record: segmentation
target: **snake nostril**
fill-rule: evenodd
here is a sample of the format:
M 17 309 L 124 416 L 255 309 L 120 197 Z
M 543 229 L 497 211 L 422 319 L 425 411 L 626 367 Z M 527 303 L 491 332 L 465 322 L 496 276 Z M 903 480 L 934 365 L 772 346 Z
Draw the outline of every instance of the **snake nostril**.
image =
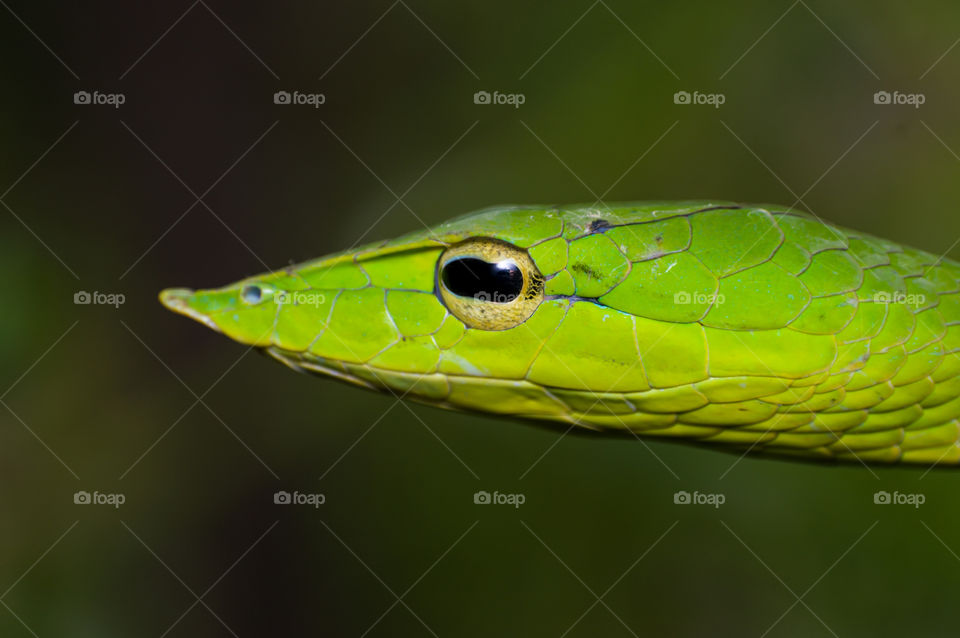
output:
M 254 285 L 246 285 L 241 292 L 241 296 L 244 301 L 251 304 L 256 304 L 261 300 L 262 296 L 261 287 Z

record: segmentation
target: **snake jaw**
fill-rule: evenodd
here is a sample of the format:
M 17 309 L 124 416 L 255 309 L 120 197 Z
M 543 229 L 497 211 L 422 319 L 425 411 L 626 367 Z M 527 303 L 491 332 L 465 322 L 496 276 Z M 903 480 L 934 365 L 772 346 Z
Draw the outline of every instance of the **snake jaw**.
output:
M 386 386 L 378 386 L 348 371 L 341 362 L 317 357 L 306 358 L 300 353 L 289 352 L 275 347 L 269 347 L 262 349 L 266 354 L 275 360 L 298 372 L 330 377 L 369 390 L 387 392 Z
M 169 288 L 160 292 L 159 297 L 160 302 L 167 308 L 176 313 L 190 318 L 204 325 L 218 333 L 222 333 L 221 329 L 213 322 L 209 316 L 191 307 L 188 302 L 195 292 L 191 289 L 185 288 Z

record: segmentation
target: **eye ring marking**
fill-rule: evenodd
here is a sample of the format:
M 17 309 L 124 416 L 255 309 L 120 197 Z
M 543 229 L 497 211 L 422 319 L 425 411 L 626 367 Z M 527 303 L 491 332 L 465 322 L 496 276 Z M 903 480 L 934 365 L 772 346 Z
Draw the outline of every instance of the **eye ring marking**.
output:
M 436 282 L 438 296 L 451 313 L 471 328 L 487 330 L 504 330 L 517 326 L 531 316 L 543 299 L 544 278 L 527 252 L 511 244 L 496 239 L 480 237 L 469 239 L 449 247 L 438 259 Z

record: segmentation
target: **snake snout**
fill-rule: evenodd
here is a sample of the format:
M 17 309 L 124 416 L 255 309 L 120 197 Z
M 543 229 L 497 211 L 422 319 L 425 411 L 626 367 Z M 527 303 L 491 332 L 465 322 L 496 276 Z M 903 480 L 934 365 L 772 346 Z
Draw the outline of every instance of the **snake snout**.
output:
M 167 308 L 175 311 L 179 311 L 187 305 L 187 301 L 194 292 L 192 289 L 184 288 L 169 288 L 162 290 L 159 294 L 159 300 Z
M 169 288 L 161 291 L 159 295 L 159 300 L 165 307 L 174 312 L 188 317 L 195 320 L 216 331 L 221 332 L 218 326 L 213 322 L 209 316 L 190 306 L 190 301 L 193 297 L 196 291 L 186 288 Z

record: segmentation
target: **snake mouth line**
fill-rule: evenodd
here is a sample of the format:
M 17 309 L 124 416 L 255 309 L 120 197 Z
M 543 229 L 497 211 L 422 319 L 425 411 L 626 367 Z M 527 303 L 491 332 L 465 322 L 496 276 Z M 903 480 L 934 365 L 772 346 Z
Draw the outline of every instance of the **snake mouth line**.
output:
M 159 297 L 160 302 L 167 308 L 176 313 L 190 318 L 204 325 L 218 333 L 222 333 L 219 327 L 206 315 L 195 310 L 189 306 L 188 301 L 190 297 L 194 294 L 194 290 L 186 288 L 169 288 L 160 292 Z
M 386 384 L 380 387 L 350 372 L 341 362 L 318 357 L 309 361 L 297 355 L 272 346 L 261 348 L 264 353 L 295 371 L 327 376 L 373 391 L 386 392 Z

